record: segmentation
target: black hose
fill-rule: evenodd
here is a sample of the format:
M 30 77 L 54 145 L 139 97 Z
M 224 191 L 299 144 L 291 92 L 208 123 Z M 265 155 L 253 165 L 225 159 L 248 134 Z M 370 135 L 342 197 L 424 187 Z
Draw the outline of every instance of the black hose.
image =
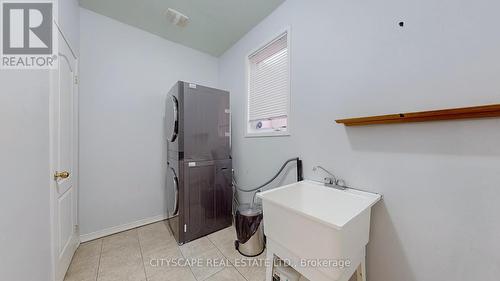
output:
M 240 187 L 237 186 L 235 182 L 233 182 L 233 184 L 237 190 L 244 192 L 253 192 L 258 190 L 264 187 L 274 181 L 284 169 L 288 163 L 292 162 L 293 161 L 297 161 L 297 177 L 298 181 L 302 180 L 302 165 L 301 160 L 297 157 L 289 159 L 281 166 L 281 167 L 277 173 L 269 180 L 267 181 L 263 184 L 257 187 L 249 189 L 244 189 Z

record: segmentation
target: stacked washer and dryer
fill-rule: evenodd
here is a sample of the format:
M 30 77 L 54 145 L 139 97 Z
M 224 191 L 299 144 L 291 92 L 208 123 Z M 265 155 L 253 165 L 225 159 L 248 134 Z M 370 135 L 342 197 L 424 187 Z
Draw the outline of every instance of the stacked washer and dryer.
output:
M 227 227 L 232 224 L 232 166 L 230 142 L 230 103 L 229 92 L 186 82 L 179 81 L 170 90 L 167 98 L 166 119 L 166 134 L 168 151 L 167 196 L 167 202 L 169 219 L 168 223 L 177 242 L 182 244 Z

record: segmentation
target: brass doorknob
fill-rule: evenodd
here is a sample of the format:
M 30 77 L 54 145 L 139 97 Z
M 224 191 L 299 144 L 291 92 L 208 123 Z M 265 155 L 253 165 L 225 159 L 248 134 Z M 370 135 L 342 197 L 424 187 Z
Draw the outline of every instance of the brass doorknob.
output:
M 68 178 L 70 175 L 70 173 L 66 171 L 61 171 L 63 172 L 56 172 L 54 175 L 54 179 L 57 180 L 58 178 L 63 179 Z

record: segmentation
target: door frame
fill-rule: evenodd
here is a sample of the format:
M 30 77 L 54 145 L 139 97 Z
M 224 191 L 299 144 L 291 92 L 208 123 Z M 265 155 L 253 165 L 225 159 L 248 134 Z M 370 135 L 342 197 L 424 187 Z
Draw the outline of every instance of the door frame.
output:
M 56 167 L 56 159 L 54 159 L 55 141 L 55 133 L 54 133 L 56 121 L 56 96 L 58 88 L 55 84 L 56 75 L 59 75 L 59 69 L 54 70 L 50 70 L 49 81 L 50 86 L 49 101 L 49 142 L 50 146 L 49 151 L 49 170 L 50 210 L 51 248 L 51 281 L 63 281 L 58 279 L 58 263 L 56 233 L 56 222 L 57 220 L 55 206 L 55 202 L 57 186 L 53 178 Z M 74 73 L 76 79 L 73 84 L 73 142 L 72 173 L 74 194 L 76 195 L 75 201 L 76 219 L 77 225 L 76 225 L 77 247 L 80 243 L 79 222 L 79 199 L 79 135 L 79 78 L 79 59 L 64 33 L 57 22 L 54 20 L 54 27 L 57 28 L 58 36 L 67 44 L 75 62 L 75 68 Z

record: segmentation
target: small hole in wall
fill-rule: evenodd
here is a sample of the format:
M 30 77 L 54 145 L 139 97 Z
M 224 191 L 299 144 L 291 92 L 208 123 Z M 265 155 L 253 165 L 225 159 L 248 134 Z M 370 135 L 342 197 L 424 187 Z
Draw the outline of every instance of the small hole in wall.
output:
M 404 27 L 404 22 L 402 21 L 397 24 L 401 27 Z

